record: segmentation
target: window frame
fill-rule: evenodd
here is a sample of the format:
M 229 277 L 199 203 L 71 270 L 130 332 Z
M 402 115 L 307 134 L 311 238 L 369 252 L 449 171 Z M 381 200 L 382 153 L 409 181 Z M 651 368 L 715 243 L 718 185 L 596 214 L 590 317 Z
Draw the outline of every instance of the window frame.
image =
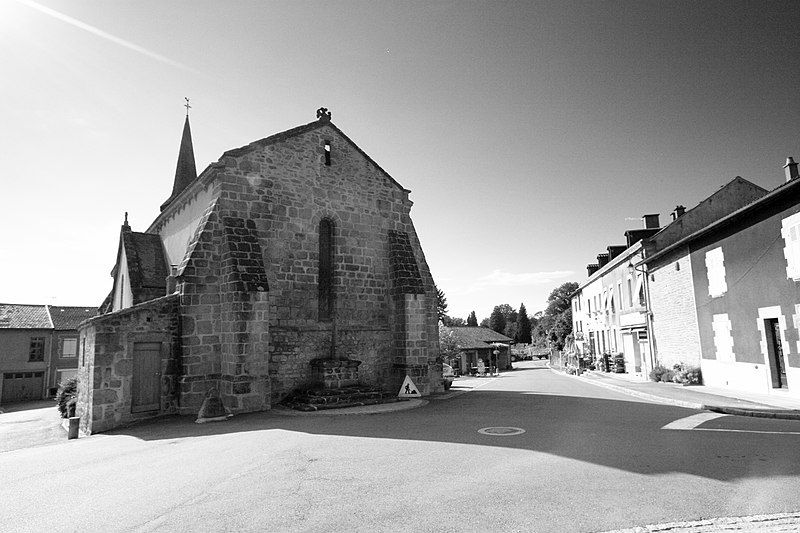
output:
M 31 337 L 29 344 L 29 357 L 28 362 L 44 362 L 44 355 L 46 342 L 46 338 L 41 336 Z M 34 353 L 38 353 L 38 358 L 34 358 Z

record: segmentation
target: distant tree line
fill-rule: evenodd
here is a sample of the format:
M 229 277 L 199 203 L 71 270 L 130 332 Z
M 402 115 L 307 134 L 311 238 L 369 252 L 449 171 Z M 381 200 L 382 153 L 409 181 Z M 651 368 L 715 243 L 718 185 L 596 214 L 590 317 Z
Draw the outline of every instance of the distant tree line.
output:
M 514 309 L 508 303 L 495 306 L 490 316 L 478 322 L 475 311 L 471 312 L 466 320 L 458 317 L 452 317 L 447 314 L 447 302 L 444 293 L 437 287 L 437 309 L 440 322 L 445 326 L 480 326 L 489 328 L 512 339 L 517 343 L 532 344 L 541 349 L 555 348 L 561 350 L 572 333 L 572 321 L 571 296 L 578 288 L 578 282 L 567 282 L 553 290 L 548 297 L 545 310 L 536 313 L 532 316 L 528 316 L 524 303 L 520 304 L 519 310 Z

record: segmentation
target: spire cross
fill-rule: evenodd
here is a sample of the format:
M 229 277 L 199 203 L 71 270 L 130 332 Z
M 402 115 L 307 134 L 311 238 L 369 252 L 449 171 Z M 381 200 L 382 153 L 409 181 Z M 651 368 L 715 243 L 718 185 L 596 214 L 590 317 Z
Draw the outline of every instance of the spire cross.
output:
M 186 97 L 184 98 L 186 102 L 184 105 L 185 108 L 186 106 L 186 115 L 188 118 L 189 110 L 191 107 L 189 103 L 189 99 L 190 98 Z

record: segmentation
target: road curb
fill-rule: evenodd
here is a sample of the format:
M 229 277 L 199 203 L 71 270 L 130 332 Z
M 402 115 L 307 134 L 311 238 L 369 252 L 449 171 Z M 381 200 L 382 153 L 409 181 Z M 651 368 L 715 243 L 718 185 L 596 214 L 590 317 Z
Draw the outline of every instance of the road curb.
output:
M 625 387 L 560 372 L 550 367 L 550 371 L 560 374 L 602 387 L 642 399 L 659 403 L 698 410 L 704 410 L 732 415 L 765 418 L 795 420 L 800 420 L 800 412 L 796 411 L 778 411 L 740 408 L 714 405 L 672 399 L 629 389 Z
M 550 367 L 552 372 L 564 375 L 584 382 L 632 396 L 650 401 L 692 409 L 701 410 L 707 409 L 704 404 L 667 398 L 637 391 L 620 386 L 593 380 L 579 376 L 572 375 L 560 372 Z
M 800 513 L 780 513 L 768 515 L 759 515 L 732 517 L 722 517 L 693 521 L 673 522 L 605 531 L 602 533 L 716 533 L 726 531 L 744 531 L 777 532 L 796 531 L 800 523 Z
M 731 407 L 707 405 L 704 409 L 715 412 L 733 415 L 766 418 L 792 420 L 800 420 L 800 412 L 794 411 L 777 411 L 753 410 Z

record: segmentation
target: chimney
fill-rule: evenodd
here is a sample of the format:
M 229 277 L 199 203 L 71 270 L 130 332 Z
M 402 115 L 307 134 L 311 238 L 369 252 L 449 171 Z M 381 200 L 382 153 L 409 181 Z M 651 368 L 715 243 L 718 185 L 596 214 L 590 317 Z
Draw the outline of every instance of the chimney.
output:
M 602 253 L 597 255 L 597 263 L 599 268 L 601 268 L 606 265 L 609 261 L 609 254 L 607 253 Z
M 683 205 L 677 205 L 671 215 L 673 221 L 674 221 L 681 217 L 685 213 L 686 209 Z
M 784 166 L 786 181 L 787 182 L 798 178 L 798 163 L 794 162 L 793 157 L 788 157 Z
M 176 291 L 177 287 L 177 275 L 178 269 L 177 265 L 170 265 L 170 274 L 167 276 L 166 281 L 167 290 L 166 293 L 168 295 L 172 294 Z
M 587 267 L 587 272 L 589 277 L 590 277 L 600 268 L 598 264 L 588 264 Z
M 659 214 L 647 214 L 642 216 L 644 223 L 644 229 L 654 229 L 660 227 L 659 222 Z
M 609 261 L 620 255 L 627 247 L 623 245 L 612 245 L 607 247 L 609 257 Z

